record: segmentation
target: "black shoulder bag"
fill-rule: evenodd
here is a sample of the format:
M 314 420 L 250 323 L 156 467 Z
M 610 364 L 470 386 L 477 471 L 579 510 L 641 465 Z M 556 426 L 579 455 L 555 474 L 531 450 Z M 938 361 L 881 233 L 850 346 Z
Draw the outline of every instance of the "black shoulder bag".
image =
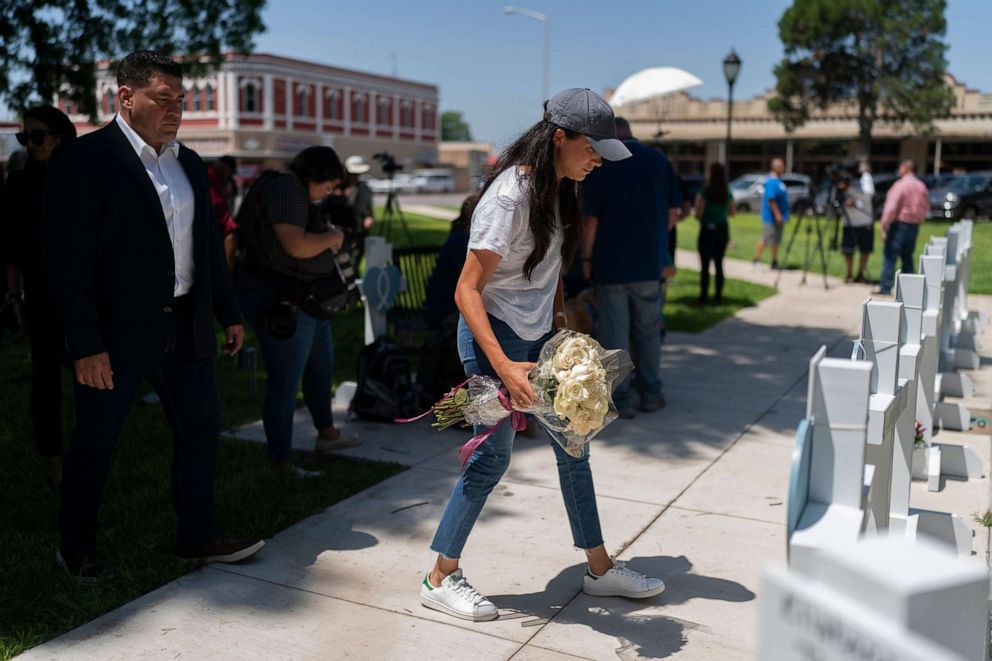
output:
M 360 295 L 356 283 L 356 277 L 349 253 L 343 250 L 335 254 L 334 269 L 330 274 L 319 276 L 311 280 L 301 278 L 297 259 L 295 273 L 291 275 L 278 272 L 261 263 L 250 255 L 245 262 L 246 271 L 253 277 L 273 288 L 295 305 L 314 318 L 329 319 L 360 299 Z M 263 217 L 262 195 L 265 185 L 276 176 L 289 176 L 264 173 L 257 183 L 259 187 L 254 202 L 253 232 L 257 249 L 261 244 L 258 238 Z

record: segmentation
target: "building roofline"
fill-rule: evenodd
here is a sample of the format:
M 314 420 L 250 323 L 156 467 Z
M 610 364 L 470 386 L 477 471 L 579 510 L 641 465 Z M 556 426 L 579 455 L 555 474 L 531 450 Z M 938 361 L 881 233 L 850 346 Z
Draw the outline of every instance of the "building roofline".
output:
M 365 71 L 334 66 L 312 61 L 268 53 L 255 52 L 247 54 L 232 52 L 223 53 L 223 58 L 229 62 L 244 61 L 248 62 L 269 61 L 286 64 L 291 64 L 335 74 L 356 75 L 393 84 L 398 83 L 417 87 L 438 94 L 438 85 L 402 78 L 382 75 Z

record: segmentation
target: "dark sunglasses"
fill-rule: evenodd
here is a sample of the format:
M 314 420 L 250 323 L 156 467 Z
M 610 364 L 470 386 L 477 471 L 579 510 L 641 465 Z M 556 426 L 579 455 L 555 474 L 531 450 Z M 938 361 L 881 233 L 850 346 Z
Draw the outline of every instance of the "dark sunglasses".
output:
M 38 130 L 33 130 L 31 131 L 25 131 L 17 132 L 15 136 L 19 144 L 23 146 L 27 146 L 29 141 L 37 146 L 41 146 L 47 136 L 56 135 L 56 133 L 52 131 Z

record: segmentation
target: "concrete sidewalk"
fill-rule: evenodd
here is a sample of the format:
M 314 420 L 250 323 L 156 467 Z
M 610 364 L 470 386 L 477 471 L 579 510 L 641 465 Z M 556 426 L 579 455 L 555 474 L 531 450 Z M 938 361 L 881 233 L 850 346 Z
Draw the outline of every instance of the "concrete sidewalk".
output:
M 786 495 L 796 423 L 804 414 L 808 358 L 824 343 L 834 356 L 849 356 L 868 286 L 798 286 L 799 273 L 783 273 L 780 293 L 698 335 L 670 333 L 662 355 L 668 408 L 615 423 L 594 441 L 592 457 L 601 517 L 608 548 L 638 570 L 664 578 L 668 590 L 647 602 L 587 597 L 579 591 L 584 557 L 573 548 L 548 441 L 518 437 L 511 468 L 489 501 L 464 553 L 463 565 L 470 580 L 502 610 L 499 620 L 470 624 L 420 607 L 417 588 L 433 559 L 428 547 L 448 494 L 459 473 L 456 450 L 468 437 L 460 432 L 435 432 L 425 423 L 402 426 L 349 423 L 345 429 L 362 434 L 364 444 L 343 454 L 407 464 L 407 471 L 279 533 L 256 559 L 236 566 L 215 565 L 199 570 L 22 656 L 26 659 L 175 659 L 511 659 L 518 660 L 663 658 L 723 660 L 756 658 L 759 575 L 769 563 L 784 563 Z M 989 537 L 970 515 L 990 507 L 988 478 L 976 481 L 946 484 L 942 493 L 929 494 L 914 484 L 914 506 L 958 512 L 979 532 L 974 549 L 985 558 Z M 987 466 L 991 458 L 988 435 L 940 433 L 939 442 L 966 442 L 979 449 Z M 728 276 L 771 283 L 778 273 L 752 270 L 751 264 L 727 261 Z M 992 410 L 992 369 L 976 372 L 980 390 L 976 402 Z M 296 442 L 306 449 L 314 434 L 306 414 L 298 415 Z M 992 313 L 992 298 L 972 297 L 970 307 Z M 237 430 L 239 436 L 262 438 L 259 424 Z M 693 266 L 693 254 L 679 254 L 680 265 Z

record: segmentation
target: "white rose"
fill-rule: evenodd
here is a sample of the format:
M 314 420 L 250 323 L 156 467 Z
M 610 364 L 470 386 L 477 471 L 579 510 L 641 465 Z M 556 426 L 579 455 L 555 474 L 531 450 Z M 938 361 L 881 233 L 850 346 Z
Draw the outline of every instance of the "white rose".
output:
M 563 397 L 576 402 L 582 402 L 588 399 L 591 394 L 589 390 L 582 381 L 575 379 L 568 379 L 559 384 L 559 388 L 558 392 L 562 394 Z
M 559 387 L 554 400 L 554 411 L 560 418 L 569 419 L 579 410 L 579 402 L 574 399 L 568 397 L 564 388 Z
M 571 337 L 563 342 L 556 351 L 552 361 L 555 371 L 568 370 L 576 365 L 590 361 L 591 348 L 587 341 L 581 337 Z

